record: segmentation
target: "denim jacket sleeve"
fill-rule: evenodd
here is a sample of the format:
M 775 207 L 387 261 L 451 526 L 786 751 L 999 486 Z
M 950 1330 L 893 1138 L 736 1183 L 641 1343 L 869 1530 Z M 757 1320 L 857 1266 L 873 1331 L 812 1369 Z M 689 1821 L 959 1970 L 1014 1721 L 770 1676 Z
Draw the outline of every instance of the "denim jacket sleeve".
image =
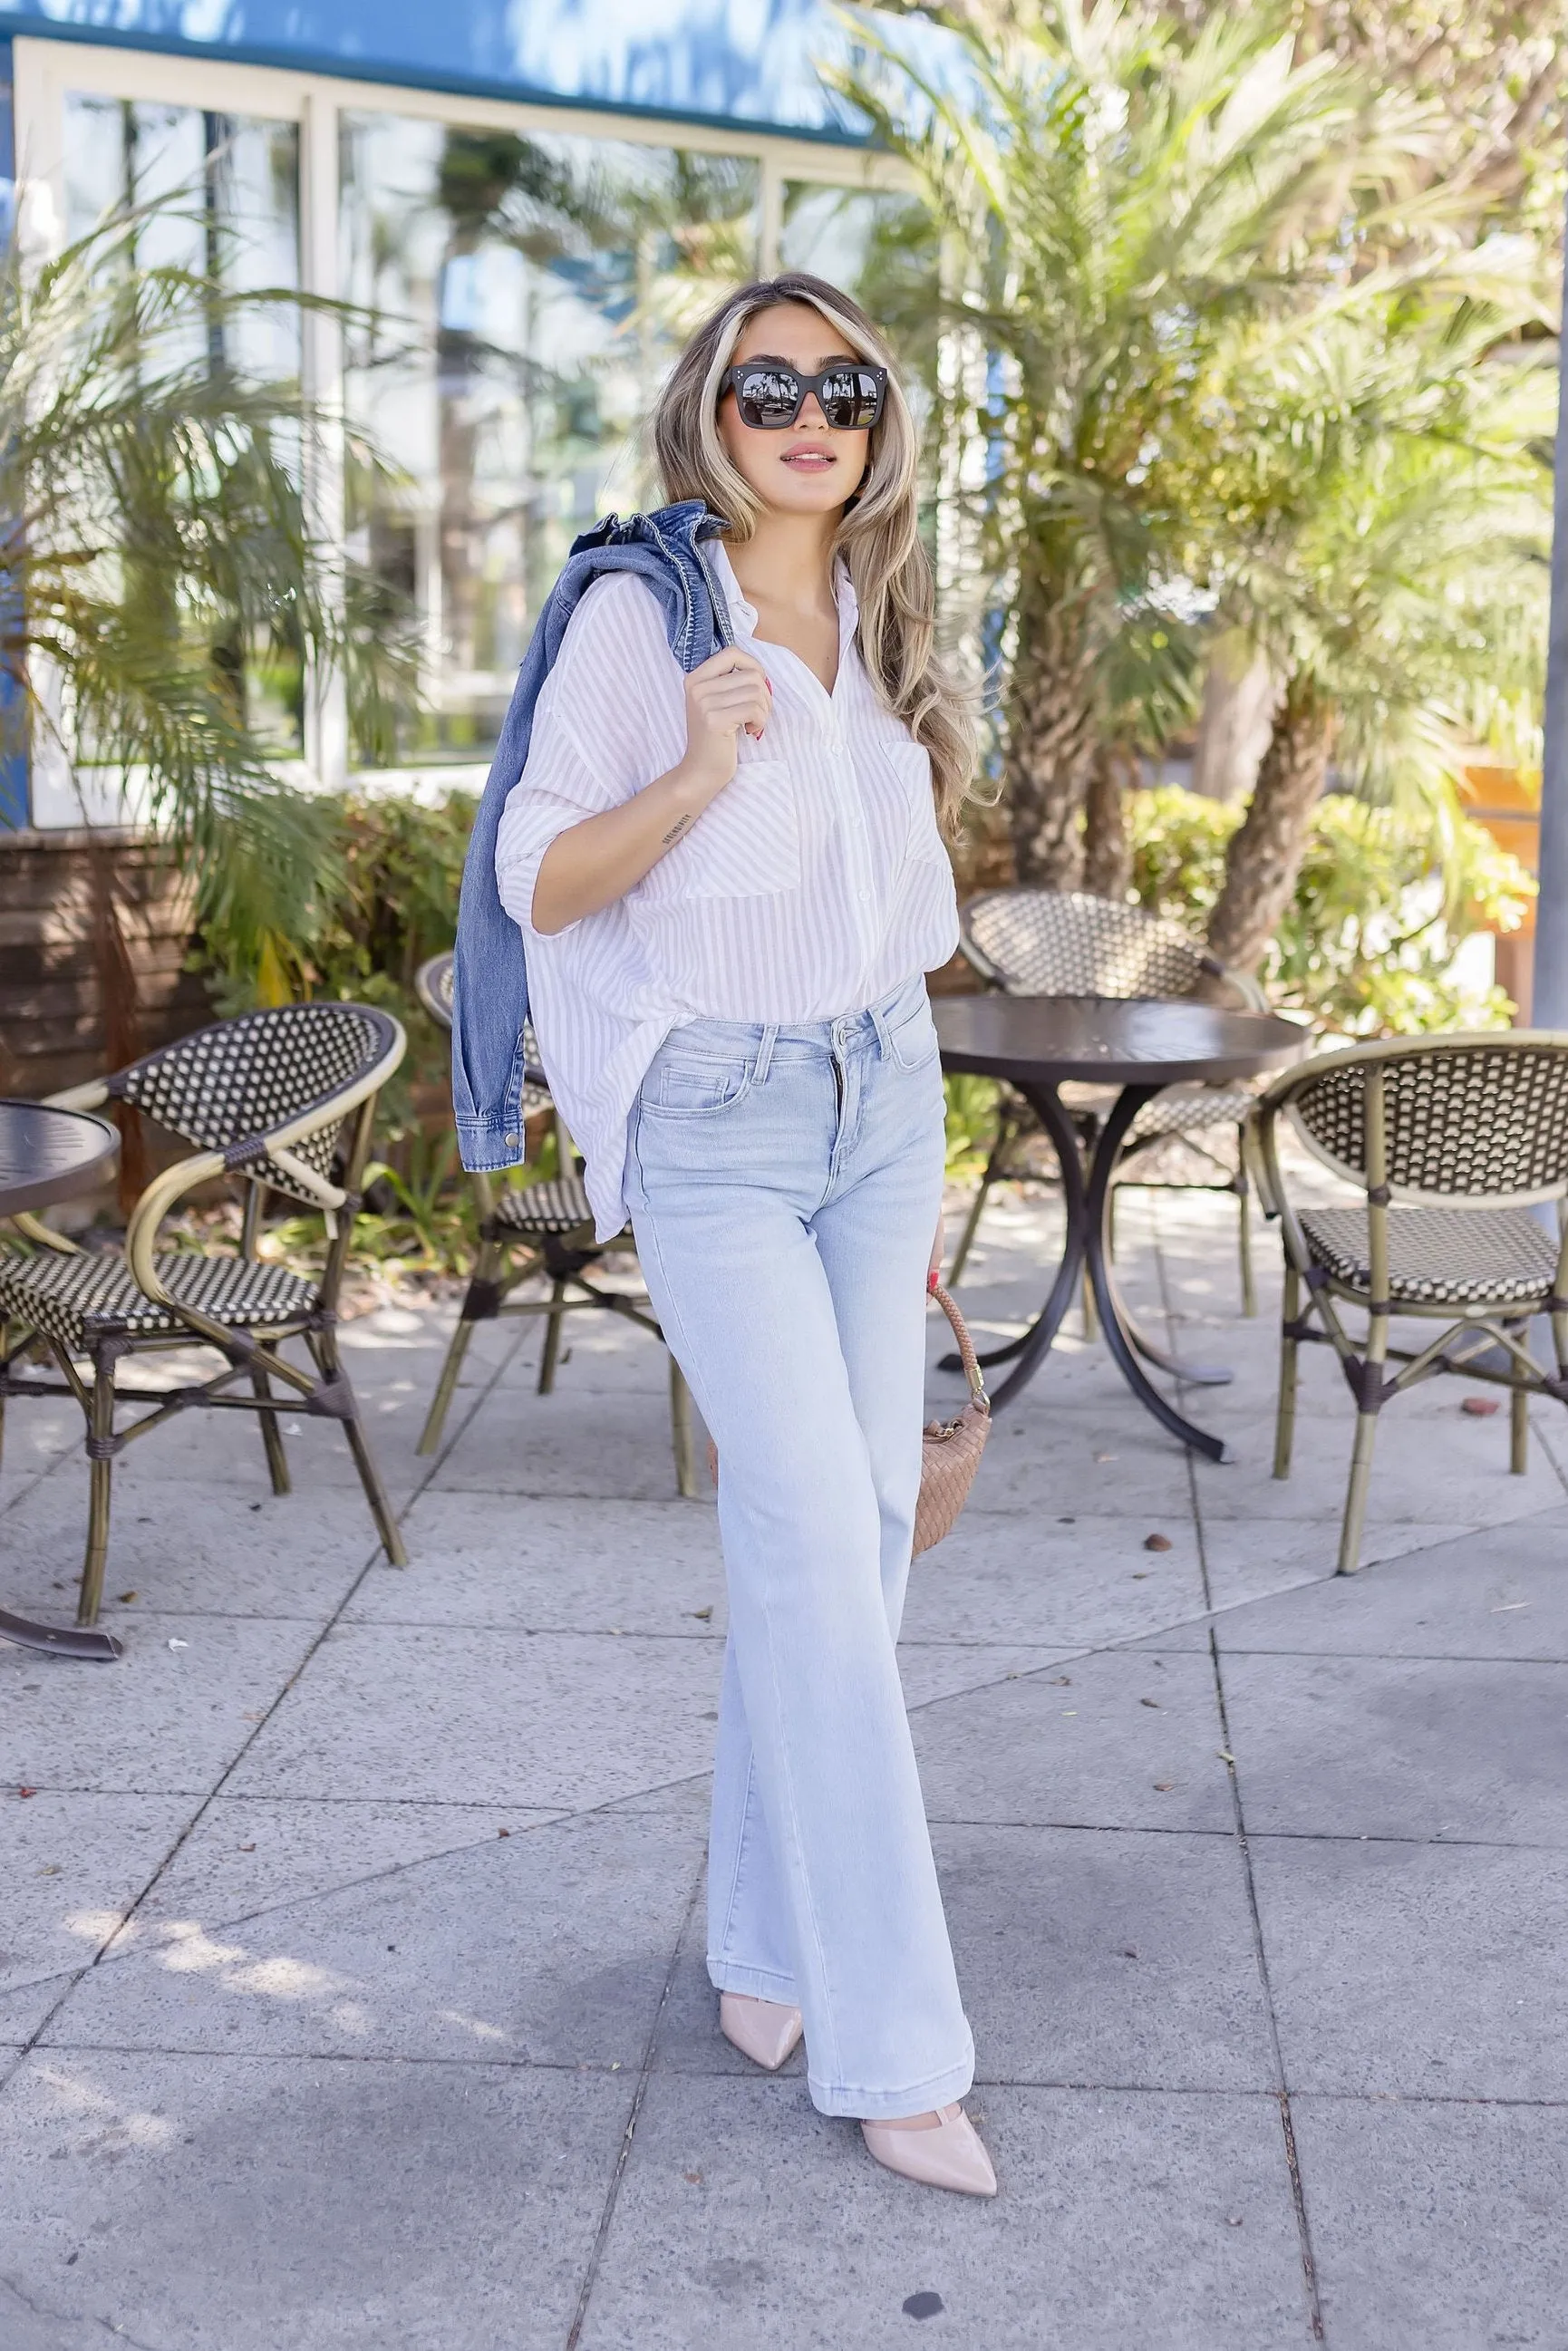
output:
M 503 809 L 527 762 L 537 697 L 559 653 L 572 612 L 591 581 L 608 571 L 631 569 L 644 580 L 661 603 L 672 652 L 688 673 L 734 637 L 720 590 L 700 542 L 721 532 L 724 524 L 695 501 L 621 521 L 612 516 L 580 539 L 541 612 L 517 679 L 470 837 L 462 883 L 455 954 L 451 1084 L 460 1155 L 466 1169 L 491 1172 L 519 1163 L 525 1154 L 521 1110 L 528 994 L 523 935 L 501 905 L 496 877 L 497 836 Z

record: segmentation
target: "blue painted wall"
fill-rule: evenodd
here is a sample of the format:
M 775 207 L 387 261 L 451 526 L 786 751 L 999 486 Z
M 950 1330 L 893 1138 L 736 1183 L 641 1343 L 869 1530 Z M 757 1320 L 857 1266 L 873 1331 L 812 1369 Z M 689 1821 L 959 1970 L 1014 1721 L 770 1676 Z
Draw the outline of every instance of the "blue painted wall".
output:
M 826 0 L 466 0 L 466 5 L 441 6 L 429 0 L 0 0 L 0 25 L 10 31 L 334 72 L 425 88 L 503 97 L 578 100 L 609 108 L 774 127 L 839 141 L 854 141 L 854 128 L 817 75 L 816 58 L 844 54 L 846 35 Z

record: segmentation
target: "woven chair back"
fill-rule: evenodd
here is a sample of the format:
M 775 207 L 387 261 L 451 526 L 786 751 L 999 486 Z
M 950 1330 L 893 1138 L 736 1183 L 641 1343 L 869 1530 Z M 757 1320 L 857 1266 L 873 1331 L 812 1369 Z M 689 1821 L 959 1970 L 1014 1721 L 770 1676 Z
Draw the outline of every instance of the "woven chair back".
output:
M 291 1145 L 292 1153 L 324 1178 L 329 1173 L 341 1120 L 329 1114 L 334 1100 L 380 1063 L 397 1041 L 397 1025 L 380 1010 L 351 1003 L 315 1002 L 252 1012 L 198 1031 L 133 1064 L 108 1081 L 110 1095 L 132 1103 L 163 1128 L 201 1149 L 224 1150 L 322 1107 L 324 1124 Z M 298 1200 L 312 1197 L 287 1172 L 263 1157 L 245 1161 L 244 1174 Z
M 988 893 L 969 902 L 962 915 L 965 949 L 981 971 L 1016 995 L 1183 998 L 1222 968 L 1176 925 L 1132 905 L 1079 893 L 1014 888 Z
M 414 990 L 424 1010 L 444 1030 L 450 1031 L 453 1027 L 455 955 L 449 951 L 422 963 L 414 974 Z M 525 1064 L 530 1074 L 523 1088 L 521 1101 L 525 1119 L 550 1108 L 553 1101 L 544 1081 L 537 1040 L 530 1021 L 525 1021 L 523 1031 Z
M 1354 1183 L 1367 1182 L 1366 1105 L 1368 1072 L 1380 1068 L 1384 1089 L 1388 1184 L 1393 1191 L 1425 1197 L 1550 1198 L 1568 1186 L 1568 1040 L 1500 1031 L 1497 1035 L 1434 1040 L 1403 1049 L 1380 1045 L 1329 1056 L 1301 1073 L 1289 1092 L 1291 1120 L 1319 1157 Z
M 414 989 L 422 1007 L 439 1026 L 450 1031 L 453 1022 L 455 956 L 451 950 L 427 960 L 419 967 L 414 975 Z

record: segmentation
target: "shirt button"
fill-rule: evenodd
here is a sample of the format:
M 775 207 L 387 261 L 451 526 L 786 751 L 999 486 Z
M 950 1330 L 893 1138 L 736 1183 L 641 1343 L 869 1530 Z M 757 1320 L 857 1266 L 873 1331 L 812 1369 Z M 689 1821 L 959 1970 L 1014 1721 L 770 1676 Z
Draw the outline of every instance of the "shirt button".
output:
M 869 899 L 870 893 L 867 890 L 862 889 L 856 893 L 860 903 L 866 903 Z

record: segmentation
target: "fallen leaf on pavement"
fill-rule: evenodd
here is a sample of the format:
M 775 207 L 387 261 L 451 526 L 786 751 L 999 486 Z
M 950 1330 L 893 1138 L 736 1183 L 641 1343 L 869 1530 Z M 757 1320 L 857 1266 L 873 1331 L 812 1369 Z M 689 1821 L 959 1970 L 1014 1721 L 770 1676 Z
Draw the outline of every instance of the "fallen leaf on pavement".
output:
M 1152 1532 L 1145 1538 L 1144 1548 L 1149 1552 L 1167 1552 L 1173 1548 L 1172 1540 L 1167 1536 L 1159 1532 Z

